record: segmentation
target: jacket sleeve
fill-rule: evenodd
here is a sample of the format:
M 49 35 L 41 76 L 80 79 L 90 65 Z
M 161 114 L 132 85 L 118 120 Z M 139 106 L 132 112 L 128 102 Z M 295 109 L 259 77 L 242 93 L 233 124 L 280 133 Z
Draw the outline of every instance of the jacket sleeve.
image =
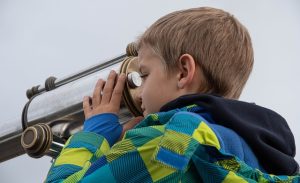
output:
M 47 182 L 92 182 L 98 180 L 105 182 L 126 182 L 134 180 L 136 182 L 149 182 L 162 180 L 168 180 L 172 181 L 177 180 L 185 173 L 192 175 L 195 173 L 188 171 L 190 161 L 199 144 L 203 144 L 220 149 L 220 144 L 216 136 L 206 123 L 202 122 L 198 115 L 194 115 L 186 112 L 181 112 L 174 115 L 162 129 L 155 127 L 140 128 L 128 131 L 122 141 L 116 144 L 110 149 L 109 144 L 105 138 L 97 133 L 87 132 L 81 132 L 72 136 L 50 170 L 47 178 Z M 181 126 L 184 124 L 190 124 L 187 126 Z
M 155 151 L 162 135 L 164 126 L 134 129 L 126 132 L 122 141 L 115 144 L 111 147 L 109 142 L 105 136 L 101 135 L 99 128 L 95 129 L 91 121 L 84 127 L 84 131 L 77 133 L 70 137 L 60 154 L 53 164 L 49 171 L 47 178 L 45 182 L 92 182 L 96 181 L 107 182 L 126 182 L 130 181 L 141 182 L 151 182 L 154 180 L 158 180 L 176 172 L 175 168 L 160 166 L 162 165 L 152 160 Z
M 101 157 L 110 150 L 109 144 L 104 137 L 92 132 L 79 132 L 70 137 L 65 146 L 56 160 L 55 160 L 50 169 L 45 182 L 78 182 L 85 174 L 93 162 Z
M 86 172 L 94 161 L 102 156 L 109 151 L 111 146 L 116 142 L 122 132 L 122 128 L 118 121 L 118 117 L 114 114 L 110 113 L 104 113 L 93 116 L 85 121 L 84 124 L 83 132 L 80 132 L 70 137 L 64 147 L 59 156 L 55 161 L 52 166 L 48 174 L 47 181 L 45 182 L 76 182 L 81 179 Z
M 46 182 L 153 182 L 161 180 L 170 181 L 179 180 L 179 179 L 185 171 L 174 166 L 162 163 L 159 158 L 161 154 L 157 152 L 163 139 L 167 140 L 171 138 L 168 134 L 164 134 L 165 129 L 165 125 L 159 125 L 157 126 L 151 126 L 143 128 L 138 128 L 127 131 L 122 141 L 115 144 L 110 148 L 109 144 L 105 138 L 98 134 L 90 132 L 80 132 L 72 136 L 67 143 L 59 156 L 53 164 L 49 172 Z

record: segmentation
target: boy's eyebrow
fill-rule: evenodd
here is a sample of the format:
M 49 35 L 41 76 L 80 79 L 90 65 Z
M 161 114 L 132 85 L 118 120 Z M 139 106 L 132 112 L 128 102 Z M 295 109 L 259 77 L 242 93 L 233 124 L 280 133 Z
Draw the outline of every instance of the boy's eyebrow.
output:
M 141 64 L 138 65 L 139 71 L 141 71 L 143 70 L 147 67 L 145 65 Z

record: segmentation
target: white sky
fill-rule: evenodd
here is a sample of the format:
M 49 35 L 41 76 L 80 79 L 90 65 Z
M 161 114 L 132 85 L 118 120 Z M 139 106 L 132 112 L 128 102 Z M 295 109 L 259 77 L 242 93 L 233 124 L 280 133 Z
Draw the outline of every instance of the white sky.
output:
M 255 63 L 253 72 L 241 98 L 247 101 L 273 109 L 285 117 L 294 133 L 298 153 L 300 149 L 300 141 L 299 126 L 300 115 L 298 106 L 300 102 L 299 68 L 300 54 L 300 1 L 296 0 L 281 1 L 277 0 L 254 0 L 250 1 L 230 0 L 219 0 L 203 1 L 187 0 L 183 1 L 169 0 L 162 1 L 158 0 L 144 1 L 134 0 L 112 1 L 54 0 L 0 0 L 0 61 L 1 65 L 0 80 L 1 89 L 0 102 L 0 123 L 13 119 L 20 119 L 22 109 L 27 100 L 25 94 L 26 90 L 34 85 L 42 84 L 47 77 L 52 75 L 59 78 L 73 73 L 106 59 L 111 58 L 125 52 L 126 45 L 131 42 L 156 20 L 160 17 L 175 10 L 203 6 L 210 6 L 223 9 L 235 15 L 248 29 L 252 38 L 255 54 Z M 29 182 L 34 183 L 43 181 L 50 166 L 50 158 L 33 159 L 25 155 L 0 164 L 0 183 Z M 299 152 L 295 159 L 300 162 Z

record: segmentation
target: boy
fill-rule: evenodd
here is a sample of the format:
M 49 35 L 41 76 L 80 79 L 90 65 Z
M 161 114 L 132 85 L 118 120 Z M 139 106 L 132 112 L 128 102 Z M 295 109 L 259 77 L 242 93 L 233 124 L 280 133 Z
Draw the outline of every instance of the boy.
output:
M 245 27 L 238 22 L 233 16 L 221 10 L 212 8 L 196 8 L 171 13 L 161 18 L 150 27 L 141 37 L 138 41 L 138 54 L 140 73 L 143 80 L 140 92 L 141 107 L 145 118 L 137 126 L 133 127 L 139 120 L 132 121 L 123 127 L 119 124 L 117 115 L 119 110 L 122 93 L 126 77 L 122 75 L 118 76 L 113 70 L 106 81 L 100 80 L 96 85 L 93 96 L 84 98 L 83 106 L 86 119 L 83 132 L 79 132 L 71 137 L 49 171 L 47 182 L 63 181 L 68 182 L 219 182 L 231 182 L 235 181 L 244 182 L 290 181 L 299 182 L 298 165 L 294 159 L 295 151 L 294 138 L 287 124 L 283 118 L 271 110 L 253 104 L 237 101 L 252 69 L 253 63 L 253 52 L 250 37 Z

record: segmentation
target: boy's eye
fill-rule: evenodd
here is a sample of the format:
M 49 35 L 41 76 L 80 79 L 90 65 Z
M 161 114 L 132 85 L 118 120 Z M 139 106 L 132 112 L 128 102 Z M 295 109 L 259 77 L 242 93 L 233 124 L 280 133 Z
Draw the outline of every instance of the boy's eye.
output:
M 141 72 L 140 76 L 143 80 L 144 79 L 149 75 L 147 74 L 142 74 Z

